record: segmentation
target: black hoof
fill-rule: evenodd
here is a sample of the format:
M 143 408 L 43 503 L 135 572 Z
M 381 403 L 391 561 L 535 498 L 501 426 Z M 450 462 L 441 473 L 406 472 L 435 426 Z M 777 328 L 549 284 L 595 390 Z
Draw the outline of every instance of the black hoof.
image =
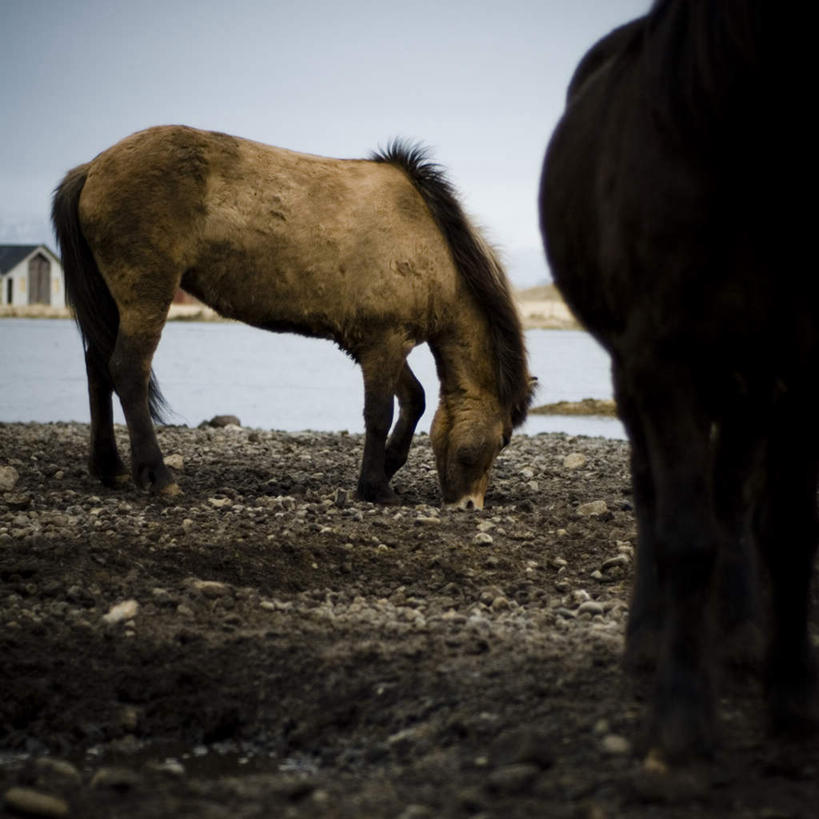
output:
M 380 486 L 370 486 L 359 484 L 357 491 L 357 497 L 361 500 L 384 505 L 396 505 L 400 503 L 400 498 L 392 489 L 388 484 Z

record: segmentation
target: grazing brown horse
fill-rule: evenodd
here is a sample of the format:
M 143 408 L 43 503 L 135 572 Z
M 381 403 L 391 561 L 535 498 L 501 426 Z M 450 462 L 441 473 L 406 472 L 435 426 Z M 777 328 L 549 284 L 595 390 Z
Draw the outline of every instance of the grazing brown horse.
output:
M 611 32 L 584 57 L 571 81 L 566 110 L 546 153 L 540 192 L 541 228 L 554 277 L 572 308 L 610 354 L 618 407 L 630 438 L 638 540 L 636 578 L 627 637 L 627 658 L 654 663 L 656 684 L 648 737 L 665 756 L 678 759 L 710 752 L 713 743 L 715 700 L 712 619 L 728 638 L 751 633 L 759 623 L 756 556 L 770 579 L 770 640 L 765 663 L 765 684 L 773 728 L 788 731 L 816 725 L 815 666 L 806 628 L 817 531 L 819 316 L 819 304 L 807 213 L 797 190 L 814 149 L 805 145 L 806 109 L 787 102 L 800 99 L 809 72 L 795 63 L 804 52 L 780 7 L 770 0 L 656 0 L 647 15 Z
M 135 133 L 69 173 L 55 192 L 52 217 L 63 256 L 67 289 L 84 340 L 91 409 L 91 472 L 108 485 L 120 484 L 128 475 L 115 447 L 112 422 L 112 391 L 120 397 L 130 436 L 132 476 L 138 485 L 169 494 L 179 490 L 160 453 L 152 421 L 161 417 L 161 399 L 150 366 L 174 294 L 180 286 L 225 316 L 260 328 L 332 339 L 363 368 L 366 437 L 358 490 L 363 499 L 385 503 L 397 500 L 388 480 L 406 461 L 417 420 L 424 410 L 424 391 L 405 361 L 413 346 L 428 341 L 435 358 L 442 389 L 431 435 L 445 503 L 482 508 L 490 467 L 514 428 L 525 419 L 531 391 L 521 327 L 503 270 L 492 250 L 467 220 L 442 170 L 427 161 L 422 150 L 398 144 L 368 160 L 338 160 L 297 153 L 226 135 L 169 125 Z M 401 411 L 389 440 L 395 395 Z

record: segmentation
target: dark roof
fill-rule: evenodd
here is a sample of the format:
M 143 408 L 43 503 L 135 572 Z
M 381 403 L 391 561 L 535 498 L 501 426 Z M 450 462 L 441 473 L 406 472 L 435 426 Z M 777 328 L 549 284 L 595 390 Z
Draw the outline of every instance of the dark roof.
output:
M 55 254 L 44 244 L 22 245 L 13 244 L 15 245 L 0 245 L 0 275 L 5 274 L 38 248 L 44 248 L 56 258 Z

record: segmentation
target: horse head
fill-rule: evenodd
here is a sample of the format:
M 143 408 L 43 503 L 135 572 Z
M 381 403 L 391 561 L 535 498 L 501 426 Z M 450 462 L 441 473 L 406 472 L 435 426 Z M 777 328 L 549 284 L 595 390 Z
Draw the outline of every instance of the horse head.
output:
M 435 414 L 430 433 L 444 504 L 450 508 L 471 509 L 482 509 L 492 466 L 499 452 L 509 442 L 513 425 L 510 414 L 503 412 L 494 400 L 489 405 L 482 401 L 469 402 L 462 406 L 456 406 L 442 399 Z

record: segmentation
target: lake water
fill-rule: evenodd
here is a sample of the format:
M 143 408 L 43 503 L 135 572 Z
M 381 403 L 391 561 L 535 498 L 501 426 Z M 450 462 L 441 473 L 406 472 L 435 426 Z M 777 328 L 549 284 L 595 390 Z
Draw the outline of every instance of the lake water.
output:
M 174 414 L 171 421 L 195 426 L 217 414 L 235 414 L 246 427 L 295 431 L 303 430 L 363 432 L 363 387 L 359 368 L 330 342 L 286 334 L 267 333 L 238 323 L 168 322 L 153 362 L 163 392 Z M 70 320 L 0 319 L 0 421 L 89 421 L 86 380 L 79 333 Z M 578 331 L 554 330 L 529 330 L 526 335 L 531 371 L 540 381 L 534 405 L 586 398 L 611 398 L 612 390 L 608 357 L 589 335 Z M 557 432 L 624 439 L 625 432 L 617 419 L 531 415 L 520 433 Z M 438 387 L 433 358 L 425 345 L 412 352 L 409 362 L 427 392 L 427 409 L 419 425 L 419 431 L 428 431 L 437 401 Z M 115 421 L 125 423 L 117 401 Z

